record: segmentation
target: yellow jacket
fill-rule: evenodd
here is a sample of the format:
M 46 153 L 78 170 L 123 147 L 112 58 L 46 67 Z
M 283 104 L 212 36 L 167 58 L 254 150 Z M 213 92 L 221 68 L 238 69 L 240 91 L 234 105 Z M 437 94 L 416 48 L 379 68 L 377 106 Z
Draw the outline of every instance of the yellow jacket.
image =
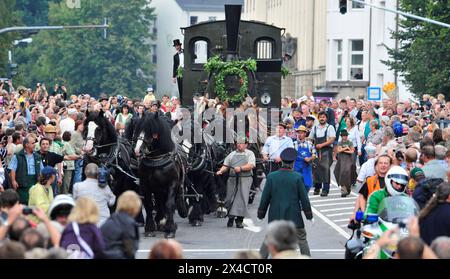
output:
M 41 209 L 47 214 L 48 214 L 48 210 L 53 199 L 53 191 L 51 187 L 47 188 L 39 183 L 36 184 L 30 188 L 29 193 L 29 206 L 32 207 L 36 207 Z M 30 219 L 39 222 L 39 220 L 33 216 L 32 215 Z

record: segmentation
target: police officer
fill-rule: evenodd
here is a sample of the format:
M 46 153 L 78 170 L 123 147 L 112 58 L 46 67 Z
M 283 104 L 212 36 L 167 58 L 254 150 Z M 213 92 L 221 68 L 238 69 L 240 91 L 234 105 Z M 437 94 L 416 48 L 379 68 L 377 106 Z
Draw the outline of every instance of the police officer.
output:
M 304 126 L 300 126 L 296 129 L 297 135 L 297 140 L 294 145 L 297 151 L 297 157 L 295 161 L 294 168 L 295 171 L 302 174 L 304 183 L 307 190 L 309 191 L 313 184 L 312 171 L 312 164 L 316 156 L 316 150 L 314 146 L 311 142 L 306 140 L 308 129 Z
M 298 242 L 301 254 L 310 256 L 309 246 L 306 237 L 306 232 L 301 214 L 302 209 L 305 215 L 308 220 L 312 220 L 313 217 L 309 200 L 304 184 L 302 175 L 293 170 L 293 164 L 297 157 L 297 151 L 293 148 L 286 148 L 280 155 L 282 162 L 282 166 L 280 170 L 270 173 L 267 177 L 265 186 L 262 195 L 258 211 L 258 219 L 262 219 L 265 217 L 267 210 L 270 204 L 268 220 L 269 223 L 276 220 L 288 220 L 293 221 L 296 225 Z M 260 250 L 261 256 L 266 259 L 268 255 L 267 246 L 263 243 Z

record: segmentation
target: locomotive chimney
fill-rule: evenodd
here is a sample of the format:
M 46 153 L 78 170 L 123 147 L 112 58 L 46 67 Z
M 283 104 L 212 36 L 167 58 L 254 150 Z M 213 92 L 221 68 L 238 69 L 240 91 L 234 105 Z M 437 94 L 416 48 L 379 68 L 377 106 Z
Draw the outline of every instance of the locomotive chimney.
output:
M 242 5 L 225 5 L 226 22 L 227 38 L 227 60 L 234 58 L 239 54 L 237 52 L 238 48 L 238 41 L 240 22 Z

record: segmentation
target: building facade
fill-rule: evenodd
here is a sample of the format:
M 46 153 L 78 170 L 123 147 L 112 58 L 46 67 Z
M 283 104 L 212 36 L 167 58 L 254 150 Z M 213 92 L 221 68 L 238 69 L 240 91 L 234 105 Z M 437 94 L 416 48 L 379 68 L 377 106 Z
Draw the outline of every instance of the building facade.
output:
M 165 94 L 172 96 L 178 96 L 178 87 L 173 81 L 172 77 L 173 67 L 173 56 L 175 52 L 173 45 L 173 40 L 178 39 L 183 43 L 184 37 L 180 28 L 211 20 L 225 20 L 225 15 L 224 4 L 244 4 L 244 0 L 151 0 L 149 5 L 154 8 L 157 16 L 156 23 L 156 29 L 157 39 L 152 45 L 152 50 L 153 58 L 157 64 L 156 75 L 156 95 L 160 97 Z M 206 59 L 203 56 L 198 59 Z M 199 53 L 205 53 L 200 50 Z
M 367 96 L 367 87 L 381 87 L 390 81 L 397 85 L 397 91 L 392 97 L 404 100 L 411 97 L 401 79 L 394 71 L 390 71 L 382 61 L 389 60 L 387 48 L 395 48 L 397 41 L 391 38 L 391 32 L 396 30 L 397 26 L 396 14 L 349 1 L 347 11 L 344 15 L 340 13 L 338 1 L 334 0 L 328 0 L 327 21 L 327 53 L 326 86 L 327 91 L 333 91 L 338 92 L 340 97 L 350 96 L 352 97 Z M 366 0 L 377 6 L 393 9 L 397 8 L 397 0 Z
M 291 74 L 287 78 L 283 80 L 282 91 L 283 95 L 297 98 L 303 96 L 309 91 L 315 91 L 325 86 L 326 76 L 326 50 L 327 46 L 326 42 L 327 0 L 245 0 L 244 14 L 243 19 L 260 21 L 286 29 L 284 36 L 284 45 L 283 50 L 285 61 L 285 66 L 290 70 Z

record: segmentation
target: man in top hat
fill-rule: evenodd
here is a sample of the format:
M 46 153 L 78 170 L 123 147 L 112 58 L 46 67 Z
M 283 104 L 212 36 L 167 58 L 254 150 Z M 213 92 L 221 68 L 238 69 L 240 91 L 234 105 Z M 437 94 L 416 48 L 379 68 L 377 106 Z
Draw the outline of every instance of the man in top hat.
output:
M 297 151 L 297 157 L 295 161 L 294 168 L 295 171 L 302 174 L 304 183 L 307 190 L 309 191 L 313 184 L 312 171 L 312 166 L 313 162 L 316 157 L 316 150 L 312 142 L 306 140 L 309 131 L 306 127 L 302 125 L 296 129 L 297 136 L 297 140 L 294 144 L 295 148 Z
M 184 67 L 184 53 L 182 47 L 182 45 L 179 39 L 177 39 L 173 41 L 173 48 L 174 46 L 177 52 L 174 56 L 173 71 L 173 82 L 178 84 L 179 96 L 180 101 L 181 103 L 183 99 L 182 95 L 183 91 L 182 85 L 183 79 L 182 77 L 178 77 L 178 70 L 181 66 L 182 70 Z
M 297 151 L 293 148 L 286 148 L 280 155 L 282 162 L 282 166 L 280 170 L 271 173 L 267 176 L 265 185 L 258 210 L 258 219 L 263 219 L 269 207 L 268 223 L 277 220 L 286 220 L 294 222 L 296 226 L 298 242 L 301 254 L 310 256 L 309 246 L 306 237 L 306 231 L 301 213 L 302 209 L 308 220 L 312 220 L 313 216 L 308 196 L 304 184 L 302 175 L 297 172 L 293 171 L 293 166 L 297 156 Z M 261 256 L 266 259 L 268 255 L 267 246 L 263 243 L 260 250 Z

